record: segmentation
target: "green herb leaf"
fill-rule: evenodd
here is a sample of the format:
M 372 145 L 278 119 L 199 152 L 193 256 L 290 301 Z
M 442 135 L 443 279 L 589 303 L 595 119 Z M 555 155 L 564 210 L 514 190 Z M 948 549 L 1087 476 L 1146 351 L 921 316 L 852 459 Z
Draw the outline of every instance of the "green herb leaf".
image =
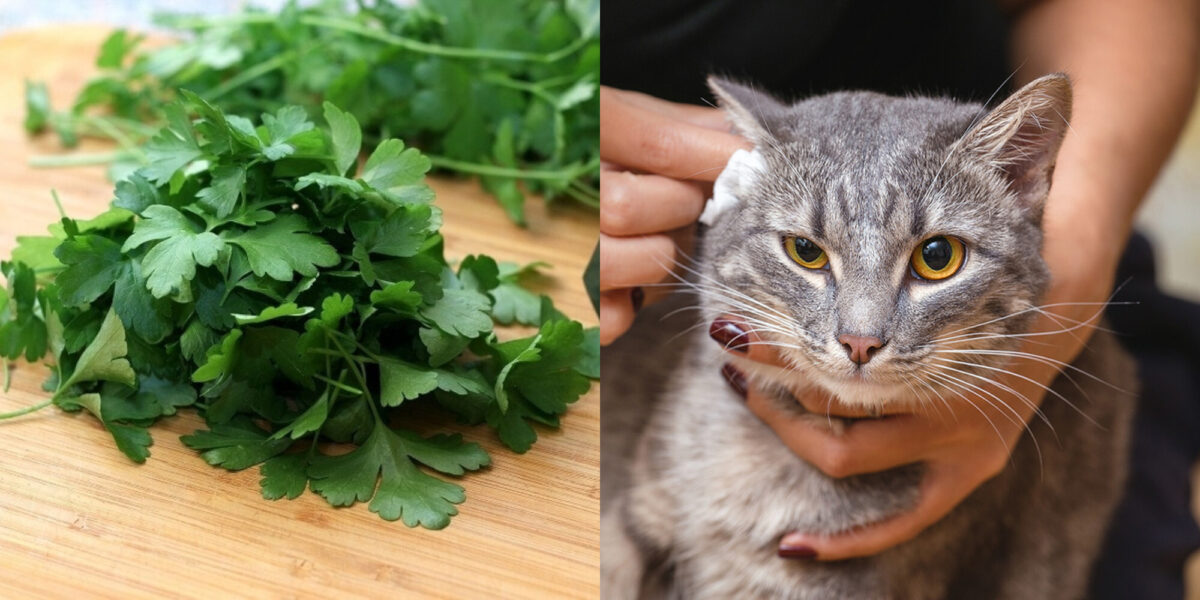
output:
M 137 377 L 129 362 L 125 357 L 128 351 L 124 327 L 116 313 L 110 310 L 107 314 L 94 340 L 81 353 L 73 371 L 62 387 L 67 388 L 78 383 L 98 381 L 109 381 L 132 386 L 136 384 Z
M 468 338 L 473 338 L 491 329 L 492 324 L 489 312 L 492 303 L 486 296 L 476 291 L 467 289 L 449 289 L 434 305 L 421 309 L 421 315 L 444 332 Z
M 595 334 L 568 320 L 549 301 L 520 287 L 538 266 L 519 267 L 484 256 L 466 256 L 454 270 L 443 255 L 442 217 L 423 178 L 431 160 L 398 141 L 383 141 L 370 155 L 359 179 L 350 179 L 363 139 L 375 140 L 378 132 L 357 127 L 368 118 L 327 104 L 328 131 L 315 128 L 303 107 L 270 106 L 260 126 L 184 89 L 163 115 L 165 128 L 142 149 L 149 163 L 117 184 L 111 209 L 89 220 L 62 219 L 44 236 L 19 238 L 15 262 L 0 263 L 8 287 L 0 291 L 0 356 L 36 360 L 52 352 L 51 403 L 67 411 L 88 410 L 100 420 L 120 450 L 137 463 L 149 457 L 150 426 L 184 408 L 195 407 L 209 426 L 183 438 L 211 464 L 235 470 L 261 463 L 264 498 L 296 497 L 308 486 L 337 506 L 363 500 L 384 518 L 432 528 L 444 527 L 463 497 L 462 488 L 424 469 L 455 477 L 488 464 L 486 452 L 456 435 L 423 436 L 390 426 L 409 418 L 404 403 L 424 397 L 472 422 L 490 424 L 508 446 L 524 452 L 538 436 L 533 424 L 556 427 L 559 414 L 582 393 L 597 368 Z M 128 34 L 111 37 L 102 60 L 110 72 L 90 85 L 69 117 L 47 112 L 55 127 L 66 127 L 80 114 L 103 120 L 107 95 L 124 93 L 118 78 L 130 64 L 146 77 L 173 77 L 186 72 L 199 90 L 207 87 L 205 69 L 236 64 L 244 53 L 225 28 L 200 29 L 207 44 L 143 57 Z M 463 77 L 464 94 L 496 100 L 494 107 L 469 106 L 467 97 L 448 99 L 467 121 L 448 115 L 457 138 L 446 141 L 446 149 L 479 145 L 466 137 L 490 109 L 519 109 L 515 92 Z M 410 57 L 390 55 L 400 62 L 338 75 L 336 95 L 361 108 L 376 96 L 352 86 L 408 86 L 398 70 Z M 507 169 L 528 152 L 519 114 L 508 114 L 494 155 Z M 536 336 L 499 343 L 493 320 L 540 324 Z M 350 454 L 323 457 L 321 442 L 358 444 Z M 438 72 L 467 75 L 468 68 L 439 62 Z M 236 87 L 237 73 L 219 73 L 217 85 Z M 547 98 L 577 93 L 566 79 Z
M 295 273 L 309 278 L 317 274 L 317 267 L 331 267 L 339 263 L 338 251 L 326 241 L 308 232 L 310 228 L 299 215 L 286 215 L 264 225 L 238 234 L 228 234 L 226 240 L 242 249 L 245 253 L 252 271 L 258 276 L 267 276 L 280 281 L 291 281 Z
M 55 278 L 60 290 L 60 298 L 66 306 L 77 306 L 93 302 L 110 289 L 124 271 L 125 267 L 120 246 L 106 237 L 92 235 L 83 235 L 64 240 L 55 251 L 55 256 L 68 267 Z
M 246 174 L 245 168 L 240 166 L 222 166 L 213 170 L 210 186 L 199 191 L 196 197 L 202 203 L 212 209 L 218 218 L 224 218 L 233 212 L 245 184 Z
M 159 186 L 169 183 L 179 170 L 203 156 L 193 131 L 180 104 L 171 104 L 166 108 L 167 120 L 172 124 L 150 140 L 146 147 L 149 164 L 140 171 L 140 175 Z
M 396 406 L 407 400 L 411 400 L 438 388 L 438 373 L 430 369 L 425 369 L 396 359 L 387 359 L 379 362 L 380 376 L 380 401 L 385 406 Z
M 365 442 L 353 452 L 339 456 L 315 456 L 308 470 L 312 489 L 334 506 L 344 506 L 371 499 L 369 509 L 387 520 L 402 519 L 409 527 L 422 526 L 429 529 L 440 529 L 449 524 L 449 518 L 458 513 L 454 505 L 463 502 L 465 496 L 461 487 L 426 474 L 419 470 L 412 461 L 417 460 L 435 469 L 450 474 L 460 474 L 465 470 L 477 469 L 489 463 L 486 453 L 476 444 L 463 443 L 457 438 L 422 440 L 411 433 L 402 436 L 382 425 L 377 425 Z
M 429 170 L 431 166 L 429 159 L 419 153 L 416 149 L 410 148 L 406 150 L 403 141 L 393 139 L 381 143 L 369 157 L 364 167 L 361 178 L 370 187 L 381 192 L 386 192 L 389 196 L 402 203 L 422 203 L 432 200 L 432 191 L 423 181 L 424 176 Z
M 361 150 L 362 134 L 360 126 L 353 114 L 341 111 L 338 107 L 328 101 L 323 104 L 325 120 L 329 125 L 336 170 L 336 174 L 343 175 L 353 166 L 357 164 L 358 157 Z
M 260 483 L 263 497 L 269 500 L 276 500 L 282 498 L 295 499 L 303 493 L 308 484 L 307 463 L 304 457 L 300 455 L 284 455 L 272 458 L 263 463 L 260 469 L 261 478 Z
M 233 471 L 244 469 L 263 462 L 287 449 L 293 442 L 289 439 L 269 439 L 263 431 L 247 421 L 211 425 L 210 431 L 200 430 L 181 438 L 184 444 L 194 449 L 202 451 L 201 455 L 209 464 Z

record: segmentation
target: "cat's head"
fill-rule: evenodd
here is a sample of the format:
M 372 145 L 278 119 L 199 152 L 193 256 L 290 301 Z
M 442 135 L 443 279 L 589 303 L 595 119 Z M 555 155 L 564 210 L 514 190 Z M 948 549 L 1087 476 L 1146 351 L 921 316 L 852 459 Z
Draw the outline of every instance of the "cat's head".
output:
M 943 99 L 890 97 L 868 92 L 835 93 L 787 105 L 749 87 L 714 78 L 709 82 L 736 129 L 757 145 L 750 159 L 723 175 L 717 186 L 738 200 L 716 216 L 704 237 L 702 295 L 707 312 L 736 314 L 779 350 L 803 378 L 815 381 L 850 403 L 873 408 L 891 400 L 912 399 L 917 382 L 960 391 L 996 374 L 978 366 L 1005 363 L 1003 351 L 1029 324 L 1049 277 L 1041 254 L 1041 220 L 1055 159 L 1065 133 L 1072 103 L 1068 77 L 1055 73 L 1032 82 L 992 109 Z

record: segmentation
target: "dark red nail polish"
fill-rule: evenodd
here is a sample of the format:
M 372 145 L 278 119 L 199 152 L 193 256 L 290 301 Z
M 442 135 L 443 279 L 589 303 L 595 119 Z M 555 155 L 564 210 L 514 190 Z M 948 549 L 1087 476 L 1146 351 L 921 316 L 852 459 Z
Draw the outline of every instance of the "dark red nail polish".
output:
M 810 547 L 804 546 L 781 545 L 778 549 L 778 556 L 782 558 L 793 559 L 813 559 L 817 556 L 817 552 Z
M 744 374 L 734 366 L 727 363 L 721 368 L 721 373 L 731 388 L 744 400 L 747 396 L 748 388 L 747 381 Z
M 631 289 L 630 295 L 633 309 L 635 313 L 641 310 L 644 303 L 645 297 L 644 290 L 640 287 L 635 287 Z
M 717 319 L 712 322 L 709 331 L 710 337 L 719 343 L 726 349 L 744 353 L 748 351 L 748 334 L 740 325 L 732 321 L 725 319 Z

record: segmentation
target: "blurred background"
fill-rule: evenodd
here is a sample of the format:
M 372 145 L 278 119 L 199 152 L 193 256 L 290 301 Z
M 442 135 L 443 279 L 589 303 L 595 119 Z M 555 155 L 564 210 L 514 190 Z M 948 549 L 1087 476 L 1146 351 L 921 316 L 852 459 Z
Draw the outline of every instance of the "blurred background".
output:
M 213 15 L 229 13 L 248 5 L 278 10 L 287 0 L 256 0 L 249 2 L 242 0 L 81 0 L 69 2 L 30 2 L 26 0 L 0 0 L 0 33 L 12 29 L 59 23 L 99 23 L 144 29 L 152 28 L 152 17 L 155 13 L 165 11 Z
M 1194 107 L 1188 124 L 1174 154 L 1141 207 L 1136 227 L 1152 239 L 1156 251 L 1159 283 L 1168 293 L 1200 303 L 1200 109 Z M 1200 553 L 1195 553 L 1189 562 L 1187 599 L 1200 600 Z M 1200 462 L 1192 471 L 1192 502 L 1193 512 L 1200 520 Z

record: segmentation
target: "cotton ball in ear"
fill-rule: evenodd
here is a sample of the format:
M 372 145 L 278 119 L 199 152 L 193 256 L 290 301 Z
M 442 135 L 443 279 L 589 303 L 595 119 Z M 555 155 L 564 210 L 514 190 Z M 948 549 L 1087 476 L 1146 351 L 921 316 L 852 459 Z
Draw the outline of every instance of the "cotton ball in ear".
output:
M 699 219 L 703 225 L 712 226 L 722 213 L 739 205 L 754 177 L 764 172 L 766 166 L 763 157 L 757 150 L 749 151 L 739 149 L 734 152 L 726 166 L 714 183 L 713 196 L 707 203 Z

